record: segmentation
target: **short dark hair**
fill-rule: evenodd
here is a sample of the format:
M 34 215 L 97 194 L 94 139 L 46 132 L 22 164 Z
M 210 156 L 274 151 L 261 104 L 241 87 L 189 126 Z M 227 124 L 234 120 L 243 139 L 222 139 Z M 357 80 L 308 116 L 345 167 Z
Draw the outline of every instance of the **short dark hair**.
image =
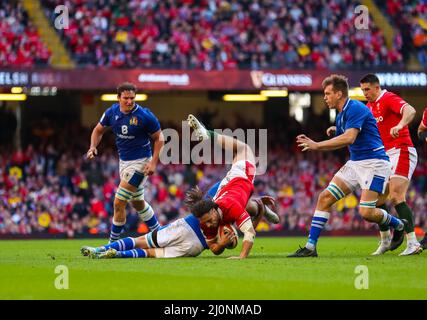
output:
M 189 190 L 186 194 L 185 203 L 190 209 L 194 216 L 201 218 L 205 214 L 209 212 L 212 208 L 217 209 L 218 205 L 210 198 L 204 198 L 204 193 L 201 189 L 196 186 L 196 187 Z
M 368 74 L 361 78 L 360 83 L 378 84 L 379 86 L 380 82 L 379 79 L 375 74 L 371 73 Z
M 121 83 L 117 88 L 117 92 L 118 96 L 121 96 L 121 93 L 125 91 L 132 91 L 136 93 L 137 91 L 137 90 L 136 86 L 132 83 L 128 82 L 123 82 L 125 83 Z
M 322 85 L 322 86 L 324 90 L 327 86 L 332 85 L 332 87 L 335 92 L 340 91 L 342 92 L 343 96 L 348 97 L 348 91 L 349 89 L 348 80 L 346 76 L 336 74 L 332 74 L 323 80 Z

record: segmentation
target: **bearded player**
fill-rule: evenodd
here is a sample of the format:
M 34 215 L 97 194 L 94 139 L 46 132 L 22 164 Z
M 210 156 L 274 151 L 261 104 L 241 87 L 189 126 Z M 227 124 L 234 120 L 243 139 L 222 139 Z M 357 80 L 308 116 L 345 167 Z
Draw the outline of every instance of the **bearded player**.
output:
M 399 96 L 386 90 L 381 89 L 379 80 L 377 76 L 373 74 L 368 74 L 360 80 L 361 88 L 365 96 L 368 101 L 367 105 L 375 117 L 381 138 L 384 144 L 386 152 L 390 159 L 392 166 L 392 173 L 389 179 L 388 189 L 385 194 L 380 197 L 378 202 L 377 207 L 387 210 L 385 202 L 389 194 L 390 199 L 400 218 L 409 221 L 405 228 L 407 243 L 407 247 L 400 255 L 404 256 L 409 255 L 418 254 L 422 252 L 422 248 L 416 237 L 414 230 L 414 217 L 411 208 L 407 205 L 405 196 L 409 186 L 410 180 L 417 164 L 417 152 L 412 143 L 408 127 L 414 118 L 416 113 L 415 109 Z M 392 238 L 389 227 L 385 225 L 380 225 L 381 241 L 378 248 L 372 255 L 379 255 L 384 253 L 389 250 L 394 250 L 399 247 L 403 241 L 404 235 L 403 231 L 395 230 Z
M 253 245 L 256 233 L 250 216 L 245 208 L 252 193 L 254 188 L 253 183 L 256 171 L 255 164 L 255 158 L 252 150 L 248 145 L 238 140 L 228 136 L 219 134 L 213 131 L 207 130 L 194 116 L 190 114 L 187 120 L 189 125 L 195 131 L 197 138 L 201 141 L 211 139 L 225 150 L 233 151 L 233 163 L 225 178 L 221 182 L 215 195 L 212 199 L 205 199 L 203 192 L 196 188 L 189 191 L 186 197 L 186 202 L 195 216 L 199 219 L 201 227 L 210 249 L 214 252 L 217 250 L 216 245 L 213 241 L 214 237 L 218 232 L 218 228 L 221 224 L 234 223 L 243 234 L 243 243 L 241 252 L 238 257 L 229 257 L 232 259 L 243 259 L 247 258 Z M 273 223 L 279 223 L 279 218 L 274 212 L 266 210 L 265 215 L 266 219 Z
M 128 237 L 101 247 L 93 247 L 85 246 L 81 248 L 81 255 L 96 259 L 127 258 L 165 258 L 188 257 L 196 257 L 204 250 L 210 248 L 214 254 L 219 255 L 232 243 L 235 236 L 235 232 L 230 232 L 219 237 L 218 233 L 211 237 L 208 245 L 200 228 L 200 223 L 194 215 L 190 214 L 183 218 L 179 219 L 167 225 L 163 226 L 158 230 L 152 231 L 145 235 L 135 238 Z M 267 205 L 274 205 L 274 199 L 268 196 L 266 196 L 256 199 L 250 199 L 245 209 L 250 215 L 255 228 L 266 212 L 272 211 Z M 217 192 L 220 182 L 218 182 L 209 189 L 206 196 L 212 198 Z
M 418 136 L 421 142 L 423 143 L 427 143 L 427 106 L 424 110 L 421 122 L 420 123 L 418 129 Z M 427 249 L 427 233 L 426 233 L 420 243 L 423 248 L 423 249 Z

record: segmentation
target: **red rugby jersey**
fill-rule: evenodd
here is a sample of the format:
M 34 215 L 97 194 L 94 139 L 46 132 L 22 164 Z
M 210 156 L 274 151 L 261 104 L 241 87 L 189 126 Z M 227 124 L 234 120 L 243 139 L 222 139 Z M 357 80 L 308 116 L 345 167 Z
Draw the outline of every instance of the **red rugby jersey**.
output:
M 375 102 L 368 102 L 367 105 L 370 109 L 376 119 L 378 128 L 386 150 L 396 147 L 397 148 L 404 146 L 408 146 L 412 147 L 413 145 L 408 127 L 407 125 L 401 130 L 399 131 L 399 135 L 397 138 L 393 138 L 390 133 L 390 130 L 400 122 L 402 118 L 403 107 L 407 105 L 407 102 L 397 95 L 386 90 L 382 90 L 380 95 Z
M 427 129 L 427 106 L 424 110 L 422 119 L 422 123 Z

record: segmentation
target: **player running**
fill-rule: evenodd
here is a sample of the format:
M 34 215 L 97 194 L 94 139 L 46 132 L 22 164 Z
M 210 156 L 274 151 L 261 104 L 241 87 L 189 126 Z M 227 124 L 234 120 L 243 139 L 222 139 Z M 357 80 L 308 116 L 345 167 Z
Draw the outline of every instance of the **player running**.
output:
M 87 158 L 92 159 L 98 154 L 97 147 L 107 129 L 111 127 L 115 135 L 119 157 L 120 183 L 117 189 L 114 201 L 114 213 L 110 238 L 110 243 L 118 240 L 126 222 L 126 206 L 129 201 L 152 232 L 160 226 L 152 208 L 148 202 L 144 201 L 144 186 L 149 175 L 153 174 L 159 159 L 160 151 L 164 144 L 164 140 L 158 119 L 154 115 L 150 110 L 135 103 L 136 86 L 131 83 L 122 83 L 117 89 L 118 102 L 105 111 L 99 122 L 93 130 L 91 137 L 90 147 L 87 153 Z M 150 139 L 154 141 L 154 151 L 151 150 Z
M 418 129 L 418 136 L 421 142 L 426 143 L 427 143 L 427 106 L 424 110 L 421 122 L 420 123 Z M 427 249 L 427 233 L 425 233 L 424 238 L 420 241 L 421 247 L 422 245 L 423 249 Z
M 410 136 L 408 126 L 414 118 L 416 113 L 415 109 L 399 96 L 386 90 L 381 90 L 379 79 L 375 74 L 367 74 L 360 81 L 362 91 L 368 102 L 367 105 L 375 117 L 381 138 L 384 144 L 386 152 L 390 159 L 392 166 L 392 173 L 385 194 L 381 195 L 377 203 L 377 207 L 387 210 L 385 203 L 389 194 L 392 203 L 399 217 L 408 221 L 404 229 L 407 239 L 407 248 L 399 255 L 404 256 L 422 253 L 422 248 L 416 237 L 414 230 L 414 217 L 412 211 L 406 202 L 406 195 L 412 175 L 416 167 L 418 157 Z M 404 231 L 395 230 L 392 239 L 389 227 L 385 225 L 380 225 L 381 242 L 379 246 L 373 255 L 379 255 L 384 253 L 389 250 L 393 251 L 399 247 L 403 241 L 404 237 Z
M 204 250 L 209 248 L 200 228 L 199 220 L 191 214 L 183 218 L 179 219 L 169 224 L 138 238 L 124 238 L 110 244 L 96 248 L 85 246 L 81 248 L 82 255 L 97 259 L 110 258 L 165 258 L 188 257 L 196 257 Z M 271 214 L 275 214 L 267 205 L 274 205 L 274 200 L 270 197 L 262 197 L 259 199 L 250 199 L 246 207 L 247 212 L 250 214 L 254 228 L 255 228 L 267 210 Z M 233 241 L 234 233 L 229 233 L 224 237 L 218 238 L 216 234 L 210 246 L 217 250 L 212 252 L 217 255 L 222 254 L 224 249 Z M 213 197 L 217 191 L 220 181 L 210 188 L 206 195 L 209 197 Z M 215 248 L 211 245 L 215 242 Z
M 194 116 L 190 114 L 187 120 L 191 128 L 192 127 L 200 141 L 211 139 L 218 144 L 224 149 L 233 151 L 233 163 L 225 178 L 221 182 L 217 191 L 213 199 L 204 199 L 203 193 L 198 189 L 193 189 L 188 192 L 186 198 L 186 202 L 195 216 L 199 219 L 203 233 L 207 241 L 209 248 L 214 252 L 218 250 L 214 238 L 218 232 L 218 228 L 220 224 L 233 223 L 243 232 L 243 243 L 241 252 L 238 257 L 229 257 L 232 259 L 243 259 L 247 257 L 253 245 L 256 233 L 246 208 L 249 199 L 253 191 L 253 183 L 256 172 L 254 155 L 250 147 L 244 143 L 231 137 L 219 134 L 213 131 L 207 130 Z M 279 223 L 279 217 L 272 212 L 266 211 L 265 216 L 268 221 L 275 223 Z
M 324 99 L 329 109 L 337 109 L 339 113 L 336 118 L 336 125 L 327 129 L 328 137 L 334 133 L 336 137 L 320 142 L 316 142 L 303 135 L 297 137 L 298 146 L 303 148 L 302 151 L 308 151 L 312 150 L 323 151 L 335 150 L 348 146 L 350 153 L 350 159 L 335 175 L 327 188 L 320 193 L 315 210 L 311 225 L 308 241 L 304 247 L 287 257 L 318 257 L 316 246 L 321 232 L 329 218 L 332 205 L 358 188 L 362 188 L 359 206 L 359 212 L 366 221 L 372 222 L 382 225 L 392 226 L 395 230 L 402 230 L 406 222 L 392 216 L 382 209 L 376 207 L 379 194 L 385 193 L 386 183 L 391 173 L 391 165 L 387 156 L 377 128 L 375 119 L 369 109 L 363 103 L 348 98 L 348 83 L 346 77 L 334 74 L 324 79 L 322 84 L 324 91 Z

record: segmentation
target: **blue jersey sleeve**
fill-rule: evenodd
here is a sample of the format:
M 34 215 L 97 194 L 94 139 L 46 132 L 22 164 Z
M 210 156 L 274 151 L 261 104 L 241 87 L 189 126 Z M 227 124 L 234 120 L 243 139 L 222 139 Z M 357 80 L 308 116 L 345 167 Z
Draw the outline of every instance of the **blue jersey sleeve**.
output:
M 364 107 L 365 106 L 352 105 L 347 112 L 346 117 L 345 127 L 344 130 L 346 130 L 352 128 L 357 128 L 355 129 L 361 130 L 364 122 L 368 115 L 369 109 Z
M 161 129 L 160 124 L 158 120 L 154 114 L 148 109 L 145 109 L 145 125 L 146 129 L 149 134 L 152 134 Z
M 111 109 L 107 109 L 102 116 L 99 122 L 102 126 L 107 127 L 107 126 L 111 126 L 111 122 L 110 117 Z

